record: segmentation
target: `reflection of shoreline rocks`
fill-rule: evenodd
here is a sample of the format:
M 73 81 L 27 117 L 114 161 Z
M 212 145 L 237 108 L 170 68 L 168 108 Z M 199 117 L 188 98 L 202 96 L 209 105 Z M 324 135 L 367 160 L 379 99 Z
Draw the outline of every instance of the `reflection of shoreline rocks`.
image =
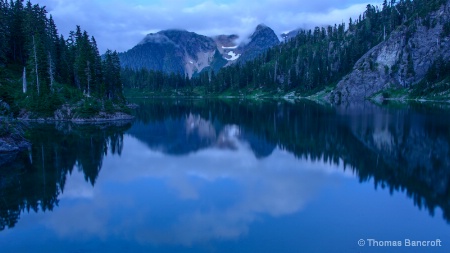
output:
M 0 153 L 0 167 L 2 167 L 6 166 L 11 163 L 17 158 L 17 153 L 19 152 L 8 152 L 6 153 Z
M 92 117 L 86 118 L 78 118 L 76 117 L 72 118 L 55 116 L 55 118 L 30 118 L 28 114 L 20 118 L 18 118 L 18 120 L 28 122 L 63 122 L 86 123 L 99 123 L 103 122 L 124 121 L 130 121 L 134 119 L 134 117 L 130 115 L 121 112 L 111 113 L 100 112 L 100 113 Z
M 57 129 L 64 132 L 70 131 L 74 125 L 90 125 L 95 126 L 99 129 L 115 126 L 116 127 L 122 127 L 130 124 L 134 118 L 128 114 L 123 117 L 106 119 L 77 119 L 65 121 L 63 120 L 46 120 L 42 119 L 24 120 L 20 122 L 10 122 L 10 120 L 0 118 L 0 134 L 3 134 L 0 137 L 0 166 L 11 162 L 16 158 L 16 153 L 31 147 L 31 143 L 23 137 L 24 131 L 22 130 L 23 126 L 28 127 L 34 124 L 54 124 Z
M 8 119 L 4 118 L 0 118 L 0 166 L 4 166 L 9 163 L 13 162 L 17 155 L 17 153 L 21 151 L 30 147 L 30 143 L 23 137 L 24 132 L 20 123 L 12 122 Z
M 0 155 L 1 153 L 12 152 L 17 152 L 23 149 L 27 149 L 30 145 L 25 139 L 17 137 L 9 136 L 2 136 L 4 137 L 0 137 Z
M 36 113 L 24 110 L 21 111 L 18 117 L 18 120 L 25 121 L 40 122 L 44 121 L 48 122 L 61 121 L 84 122 L 99 122 L 110 121 L 131 120 L 135 117 L 125 112 L 131 109 L 136 109 L 135 104 L 124 105 L 114 104 L 109 104 L 109 110 L 105 110 L 105 106 L 104 101 L 97 100 L 88 102 L 83 99 L 74 105 L 66 104 L 62 105 L 59 109 L 55 110 L 52 115 L 48 115 L 47 117 L 43 117 Z

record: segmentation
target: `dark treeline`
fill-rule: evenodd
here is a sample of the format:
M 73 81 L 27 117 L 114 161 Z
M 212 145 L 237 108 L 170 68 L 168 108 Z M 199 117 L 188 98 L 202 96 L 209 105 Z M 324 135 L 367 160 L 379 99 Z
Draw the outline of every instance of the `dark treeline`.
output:
M 33 145 L 29 150 L 17 154 L 17 158 L 7 164 L 2 164 L 2 170 L 0 170 L 0 208 L 0 231 L 5 229 L 14 227 L 23 211 L 52 211 L 58 204 L 59 196 L 64 191 L 66 179 L 77 169 L 83 173 L 86 181 L 93 185 L 95 184 L 102 166 L 104 157 L 108 154 L 121 154 L 123 147 L 123 134 L 130 127 L 132 123 L 121 123 L 117 125 L 106 124 L 102 125 L 78 125 L 67 123 L 57 123 L 53 125 L 41 124 L 29 126 L 29 140 Z
M 182 88 L 191 90 L 197 87 L 202 87 L 205 94 L 221 93 L 228 90 L 238 92 L 248 92 L 259 88 L 285 92 L 293 90 L 305 93 L 317 91 L 328 85 L 338 82 L 342 77 L 350 72 L 356 62 L 360 58 L 373 47 L 387 38 L 394 30 L 403 25 L 412 33 L 415 28 L 416 20 L 428 27 L 435 26 L 430 20 L 428 14 L 432 11 L 436 10 L 447 0 L 392 0 L 388 1 L 384 0 L 382 7 L 367 5 L 366 11 L 355 20 L 350 19 L 348 25 L 344 23 L 326 27 L 317 27 L 313 30 L 303 30 L 298 32 L 297 36 L 277 46 L 270 49 L 255 59 L 244 64 L 236 64 L 220 70 L 217 74 L 212 71 L 202 72 L 190 80 L 178 74 L 166 74 L 148 70 L 134 71 L 127 69 L 123 70 L 124 85 L 128 88 L 152 91 L 176 90 Z M 392 71 L 396 71 L 394 65 Z
M 117 52 L 107 51 L 103 59 L 100 56 L 95 38 L 90 36 L 77 25 L 66 40 L 63 35 L 59 35 L 52 16 L 48 14 L 45 8 L 27 1 L 19 0 L 14 1 L 0 0 L 0 99 L 13 106 L 22 100 L 24 106 L 30 109 L 51 109 L 46 107 L 52 107 L 53 109 L 65 101 L 84 96 L 112 100 L 122 100 L 122 85 L 120 79 L 120 63 Z M 20 75 L 22 77 L 20 83 L 10 80 L 17 80 Z

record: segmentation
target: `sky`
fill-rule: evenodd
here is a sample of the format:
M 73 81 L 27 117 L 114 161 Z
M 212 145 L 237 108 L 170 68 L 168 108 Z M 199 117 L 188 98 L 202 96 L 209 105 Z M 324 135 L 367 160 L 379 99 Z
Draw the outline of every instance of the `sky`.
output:
M 102 54 L 108 49 L 122 52 L 132 48 L 148 34 L 167 29 L 182 29 L 209 36 L 224 34 L 238 34 L 243 40 L 252 34 L 257 24 L 264 24 L 272 28 L 277 35 L 299 28 L 310 28 L 343 22 L 348 23 L 349 17 L 356 17 L 364 11 L 367 4 L 379 5 L 383 0 L 261 0 L 257 1 L 239 0 L 102 0 L 79 0 L 75 1 L 61 0 L 36 0 L 31 2 L 46 6 L 47 11 L 53 16 L 60 33 L 66 37 L 78 25 L 90 35 L 95 37 Z

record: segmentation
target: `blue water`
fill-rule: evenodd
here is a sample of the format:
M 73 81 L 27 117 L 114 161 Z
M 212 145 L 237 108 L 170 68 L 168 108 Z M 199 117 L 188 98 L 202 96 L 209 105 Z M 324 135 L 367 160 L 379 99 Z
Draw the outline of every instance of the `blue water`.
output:
M 101 159 L 100 171 L 92 178 L 87 177 L 86 167 L 79 160 L 65 175 L 63 186 L 58 181 L 57 200 L 51 210 L 42 211 L 42 203 L 37 212 L 23 207 L 15 225 L 0 231 L 0 252 L 450 252 L 450 223 L 444 216 L 443 206 L 438 204 L 433 208 L 426 207 L 407 193 L 417 186 L 422 202 L 430 203 L 429 190 L 422 180 L 417 180 L 399 167 L 386 179 L 403 172 L 408 179 L 391 189 L 396 181 L 391 182 L 387 179 L 382 183 L 376 183 L 374 177 L 364 177 L 365 170 L 349 163 L 363 164 L 364 155 L 342 152 L 340 157 L 328 158 L 302 155 L 289 149 L 286 143 L 273 144 L 273 149 L 261 156 L 255 149 L 264 149 L 270 138 L 262 137 L 266 143 L 251 141 L 247 125 L 223 123 L 198 116 L 194 121 L 187 113 L 179 118 L 180 124 L 171 116 L 145 122 L 137 119 L 130 128 L 119 133 L 119 152 L 108 151 Z M 32 164 L 27 173 L 40 175 L 36 187 L 28 190 L 39 191 L 44 184 L 42 178 L 53 159 L 71 159 L 64 156 L 58 158 L 55 143 L 61 143 L 60 139 L 53 142 L 35 140 Z M 443 247 L 374 247 L 357 245 L 360 240 L 376 239 L 380 241 L 429 240 L 441 239 Z M 158 125 L 166 129 L 178 129 L 186 134 L 173 134 L 173 130 L 169 131 L 172 140 L 168 142 L 160 141 L 171 139 L 155 129 Z M 379 153 L 396 148 L 384 146 L 378 150 L 378 159 L 388 161 L 390 156 Z M 434 170 L 442 176 L 442 166 L 448 157 L 440 157 Z M 51 153 L 42 165 L 36 165 L 42 152 Z M 53 125 L 39 126 L 34 135 L 47 128 L 55 132 Z M 316 149 L 303 138 L 301 147 Z M 373 163 L 372 174 L 377 175 L 377 171 L 379 165 Z M 77 137 L 86 140 L 93 138 L 88 134 Z M 113 145 L 106 140 L 106 150 L 111 150 Z M 49 174 L 45 174 L 45 183 L 49 182 Z M 314 140 L 323 139 L 311 133 Z M 79 152 L 93 152 L 88 150 L 78 148 Z M 26 197 L 24 202 L 31 202 L 31 197 Z M 442 132 L 434 131 L 428 137 Z M 4 191 L 1 196 L 13 193 Z M 438 192 L 440 197 L 449 194 Z M 179 146 L 192 147 L 185 150 Z M 355 137 L 357 141 L 365 138 Z M 449 200 L 439 197 L 444 202 Z M 172 128 L 170 124 L 179 125 Z

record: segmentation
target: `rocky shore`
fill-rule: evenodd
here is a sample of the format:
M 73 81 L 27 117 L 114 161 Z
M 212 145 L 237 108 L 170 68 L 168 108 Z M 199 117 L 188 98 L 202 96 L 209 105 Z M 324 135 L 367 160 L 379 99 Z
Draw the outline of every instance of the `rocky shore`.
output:
M 30 114 L 24 114 L 17 118 L 17 119 L 21 121 L 44 122 L 60 121 L 69 122 L 97 122 L 120 121 L 129 121 L 134 119 L 134 116 L 121 112 L 111 113 L 102 112 L 90 117 L 82 117 L 74 116 L 72 117 L 65 115 L 60 116 L 55 113 L 55 117 L 39 117 L 35 118 Z
M 48 121 L 58 121 L 81 122 L 103 122 L 112 121 L 133 120 L 135 116 L 119 111 L 112 112 L 98 111 L 99 112 L 88 114 L 90 115 L 83 114 L 77 111 L 78 107 L 67 105 L 63 105 L 60 109 L 56 110 L 51 116 L 43 117 L 27 111 L 22 111 L 17 118 L 18 120 L 23 121 L 33 121 L 37 122 Z M 134 109 L 133 104 L 126 106 L 130 109 Z
M 134 120 L 134 116 L 123 112 L 105 112 L 101 111 L 88 116 L 77 113 L 77 109 L 68 105 L 64 105 L 63 107 L 55 111 L 53 115 L 48 117 L 36 116 L 36 114 L 23 110 L 17 118 L 13 119 L 9 117 L 0 117 L 0 165 L 4 164 L 14 158 L 19 151 L 29 148 L 31 145 L 23 136 L 24 132 L 24 128 L 26 128 L 26 122 L 72 122 L 78 124 L 99 124 L 111 122 L 125 122 Z M 135 105 L 131 104 L 126 106 L 131 109 L 135 108 Z
M 27 148 L 29 144 L 28 143 L 23 136 L 24 132 L 23 125 L 16 121 L 8 117 L 0 117 L 0 153 L 3 152 L 17 151 L 23 148 Z

